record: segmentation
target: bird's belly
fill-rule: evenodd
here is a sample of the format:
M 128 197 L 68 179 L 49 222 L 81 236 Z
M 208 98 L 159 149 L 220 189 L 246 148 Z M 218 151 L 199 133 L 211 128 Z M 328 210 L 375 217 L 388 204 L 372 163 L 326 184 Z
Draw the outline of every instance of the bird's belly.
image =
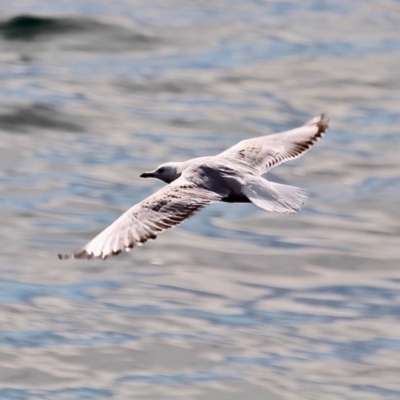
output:
M 221 201 L 231 203 L 249 203 L 250 201 L 244 194 L 238 193 L 232 193 L 222 198 Z

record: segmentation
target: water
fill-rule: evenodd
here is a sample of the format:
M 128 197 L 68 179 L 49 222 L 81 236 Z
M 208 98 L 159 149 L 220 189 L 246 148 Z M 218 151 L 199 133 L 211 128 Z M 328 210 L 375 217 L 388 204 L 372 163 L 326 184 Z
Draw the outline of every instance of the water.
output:
M 265 400 L 316 399 L 400 399 L 400 342 L 398 331 L 400 316 L 400 232 L 399 83 L 400 41 L 398 33 L 400 5 L 397 1 L 328 1 L 278 2 L 246 1 L 182 2 L 178 1 L 59 2 L 37 1 L 0 2 L 0 186 L 1 190 L 0 317 L 0 399 L 261 399 Z M 216 153 L 242 139 L 295 127 L 326 109 L 333 119 L 328 134 L 305 157 L 274 170 L 270 179 L 299 186 L 311 191 L 307 206 L 297 215 L 270 214 L 249 205 L 218 204 L 207 208 L 190 221 L 129 254 L 104 262 L 58 261 L 55 253 L 73 252 L 134 203 L 163 186 L 160 182 L 139 179 L 139 174 L 167 160 L 179 160 Z

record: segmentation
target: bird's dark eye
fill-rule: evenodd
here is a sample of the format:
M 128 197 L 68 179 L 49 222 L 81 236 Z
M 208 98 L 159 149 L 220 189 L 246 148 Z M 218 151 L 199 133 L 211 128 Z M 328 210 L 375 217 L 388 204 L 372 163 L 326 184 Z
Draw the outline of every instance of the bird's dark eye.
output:
M 165 170 L 165 168 L 163 167 L 158 170 L 159 173 L 163 173 Z

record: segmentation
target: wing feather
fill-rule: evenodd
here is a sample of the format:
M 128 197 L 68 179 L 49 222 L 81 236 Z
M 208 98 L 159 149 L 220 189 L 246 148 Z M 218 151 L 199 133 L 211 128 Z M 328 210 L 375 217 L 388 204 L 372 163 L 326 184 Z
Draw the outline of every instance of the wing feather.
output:
M 114 222 L 88 243 L 78 252 L 73 254 L 73 258 L 82 258 L 91 259 L 98 258 L 105 259 L 111 256 L 118 255 L 121 251 L 129 249 L 146 242 L 150 239 L 155 239 L 160 232 L 178 225 L 198 211 L 208 205 L 221 199 L 220 195 L 187 182 L 182 179 L 178 180 L 160 190 L 129 209 Z M 59 259 L 69 258 L 69 255 L 59 255 Z
M 230 162 L 235 163 L 249 167 L 260 175 L 264 174 L 273 168 L 287 161 L 295 159 L 302 155 L 315 143 L 322 137 L 329 126 L 329 117 L 325 114 L 321 114 L 301 127 L 291 130 L 266 136 L 244 140 L 233 146 L 220 154 L 219 157 L 229 159 Z

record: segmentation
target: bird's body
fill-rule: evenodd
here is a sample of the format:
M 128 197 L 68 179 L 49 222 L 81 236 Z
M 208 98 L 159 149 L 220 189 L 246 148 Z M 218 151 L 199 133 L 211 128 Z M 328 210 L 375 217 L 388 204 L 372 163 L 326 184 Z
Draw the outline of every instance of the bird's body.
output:
M 260 176 L 282 163 L 299 157 L 321 138 L 328 126 L 329 118 L 322 114 L 301 127 L 285 132 L 244 140 L 215 156 L 201 157 L 182 162 L 174 162 L 161 165 L 153 172 L 143 173 L 141 177 L 153 177 L 165 181 L 168 185 L 131 208 L 86 245 L 82 250 L 74 254 L 74 258 L 106 258 L 144 243 L 149 239 L 155 239 L 158 233 L 179 224 L 199 210 L 210 204 L 220 201 L 231 203 L 239 202 L 246 203 L 251 202 L 264 210 L 285 213 L 297 212 L 305 202 L 306 196 L 301 189 L 268 181 Z M 59 258 L 69 258 L 69 256 L 59 255 Z

